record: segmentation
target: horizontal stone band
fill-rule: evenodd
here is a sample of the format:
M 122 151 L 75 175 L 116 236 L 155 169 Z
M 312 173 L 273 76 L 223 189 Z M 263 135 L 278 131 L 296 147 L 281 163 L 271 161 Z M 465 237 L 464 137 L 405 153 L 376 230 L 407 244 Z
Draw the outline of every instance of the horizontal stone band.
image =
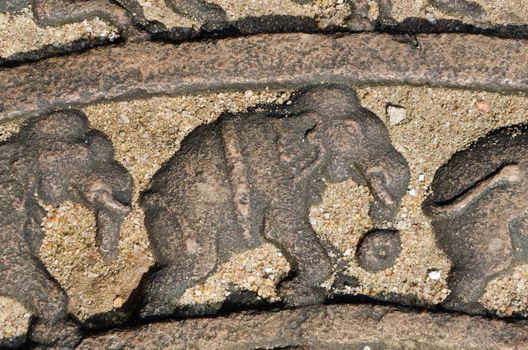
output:
M 507 92 L 528 92 L 528 41 L 460 34 L 427 34 L 412 36 L 398 36 L 368 33 L 343 35 L 294 34 L 269 34 L 175 45 L 152 42 L 131 43 L 121 46 L 95 49 L 82 54 L 51 58 L 46 60 L 13 68 L 0 70 L 0 121 L 20 116 L 27 116 L 65 107 L 110 100 L 136 98 L 162 94 L 174 95 L 198 91 L 242 89 L 264 87 L 297 87 L 309 84 L 339 82 L 353 85 L 402 84 L 425 85 Z
M 219 348 L 224 349 L 286 348 L 331 349 L 484 349 L 524 349 L 528 343 L 528 323 L 524 321 L 512 323 L 462 315 L 455 315 L 443 313 L 403 311 L 393 307 L 360 305 L 327 305 L 318 307 L 272 312 L 238 314 L 226 317 L 195 319 L 152 324 L 135 329 L 111 332 L 107 334 L 84 339 L 77 349 L 133 349 L 149 349 L 153 348 L 184 349 L 192 348 L 201 349 Z

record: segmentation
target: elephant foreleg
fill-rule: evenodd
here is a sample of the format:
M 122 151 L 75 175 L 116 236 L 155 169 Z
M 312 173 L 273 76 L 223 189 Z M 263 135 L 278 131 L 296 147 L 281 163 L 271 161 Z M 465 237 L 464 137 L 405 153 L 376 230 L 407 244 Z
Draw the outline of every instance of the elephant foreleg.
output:
M 81 338 L 77 325 L 68 320 L 68 298 L 60 287 L 46 272 L 41 264 L 32 257 L 27 255 L 8 256 L 5 265 L 6 269 L 0 267 L 0 272 L 6 280 L 0 286 L 0 295 L 8 296 L 20 301 L 34 312 L 36 320 L 31 333 L 31 339 L 38 344 L 52 345 L 67 348 L 73 348 Z
M 324 301 L 325 295 L 324 291 L 321 285 L 328 278 L 332 271 L 332 264 L 316 234 L 308 222 L 304 222 L 301 217 L 286 210 L 278 209 L 268 215 L 266 219 L 266 223 L 265 234 L 266 238 L 276 243 L 288 259 L 295 274 L 293 279 L 282 284 L 281 290 L 284 300 L 287 304 L 297 306 L 318 303 Z

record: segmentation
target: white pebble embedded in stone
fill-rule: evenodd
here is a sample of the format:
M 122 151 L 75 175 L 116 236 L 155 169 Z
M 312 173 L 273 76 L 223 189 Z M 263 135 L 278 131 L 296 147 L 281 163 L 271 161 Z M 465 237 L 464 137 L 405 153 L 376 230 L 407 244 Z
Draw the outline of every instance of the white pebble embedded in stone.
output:
M 389 118 L 390 125 L 393 126 L 398 124 L 403 121 L 406 117 L 406 109 L 402 107 L 393 105 L 388 105 L 387 108 L 387 114 Z
M 441 275 L 440 271 L 436 270 L 433 270 L 428 273 L 428 277 L 433 280 L 439 280 L 441 276 Z

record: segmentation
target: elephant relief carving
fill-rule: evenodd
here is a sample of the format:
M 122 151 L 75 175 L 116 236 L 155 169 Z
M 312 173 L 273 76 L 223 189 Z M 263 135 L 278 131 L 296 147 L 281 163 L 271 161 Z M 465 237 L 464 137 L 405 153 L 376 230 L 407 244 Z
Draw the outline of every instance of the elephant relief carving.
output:
M 35 17 L 39 24 L 46 26 L 54 26 L 66 23 L 79 22 L 88 18 L 99 17 L 113 24 L 121 31 L 130 31 L 133 24 L 139 24 L 141 27 L 150 28 L 153 24 L 148 21 L 144 14 L 143 8 L 137 0 L 78 0 L 74 1 L 70 0 L 33 0 L 32 6 Z M 167 7 L 182 16 L 210 24 L 219 24 L 227 22 L 227 16 L 224 10 L 219 6 L 213 3 L 203 0 L 165 0 Z
M 424 203 L 424 210 L 432 219 L 434 232 L 438 243 L 454 264 L 448 282 L 451 292 L 444 304 L 446 308 L 463 312 L 481 314 L 487 311 L 479 302 L 489 281 L 496 277 L 510 272 L 516 265 L 528 263 L 528 168 L 528 127 L 524 125 L 514 125 L 495 130 L 471 144 L 468 148 L 454 154 L 449 161 L 436 172 L 432 185 L 432 194 Z
M 58 205 L 66 200 L 80 203 L 95 211 L 97 222 L 97 233 L 96 242 L 106 262 L 117 258 L 117 247 L 121 222 L 130 210 L 132 180 L 126 169 L 114 160 L 113 147 L 110 141 L 100 133 L 90 128 L 87 118 L 80 112 L 71 110 L 57 112 L 30 120 L 17 135 L 0 144 L 0 295 L 16 299 L 34 314 L 35 321 L 30 334 L 31 340 L 39 344 L 70 348 L 81 338 L 76 323 L 68 317 L 68 298 L 57 282 L 50 275 L 38 257 L 38 252 L 43 239 L 41 225 L 45 212 L 39 203 Z
M 371 204 L 370 215 L 380 228 L 393 221 L 408 185 L 409 171 L 406 160 L 393 148 L 385 125 L 375 114 L 362 107 L 354 91 L 347 87 L 322 85 L 305 89 L 296 94 L 291 103 L 233 115 L 225 115 L 214 122 L 197 128 L 184 139 L 179 150 L 154 176 L 149 189 L 142 194 L 141 203 L 145 213 L 145 221 L 158 267 L 146 280 L 141 316 L 167 315 L 174 312 L 179 298 L 187 288 L 208 276 L 216 267 L 229 259 L 233 254 L 255 248 L 264 242 L 274 243 L 289 261 L 294 271 L 294 278 L 281 284 L 280 293 L 287 305 L 300 305 L 323 301 L 325 294 L 320 286 L 333 271 L 333 263 L 329 257 L 330 244 L 319 240 L 308 220 L 310 206 L 320 201 L 326 182 L 341 182 L 350 177 L 358 183 L 368 186 L 375 199 Z

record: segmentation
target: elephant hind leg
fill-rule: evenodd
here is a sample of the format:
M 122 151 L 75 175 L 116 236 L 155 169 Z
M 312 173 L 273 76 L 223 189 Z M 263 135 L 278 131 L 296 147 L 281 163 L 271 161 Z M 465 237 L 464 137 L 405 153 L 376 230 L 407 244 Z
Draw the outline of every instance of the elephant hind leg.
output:
M 143 305 L 139 313 L 140 318 L 146 318 L 160 316 L 168 316 L 174 313 L 185 290 L 207 276 L 215 269 L 217 262 L 217 252 L 215 231 L 208 226 L 193 225 L 192 223 L 206 222 L 206 218 L 202 218 L 202 221 L 194 220 L 185 219 L 185 214 L 179 220 L 174 213 L 162 207 L 146 211 L 146 222 L 150 240 L 159 268 L 147 276 L 143 289 Z
M 193 273 L 170 266 L 166 266 L 152 273 L 145 282 L 143 289 L 143 305 L 139 312 L 139 317 L 145 319 L 162 316 L 169 316 L 175 313 L 179 305 L 179 298 L 183 295 L 186 290 L 207 276 L 214 268 L 214 266 L 206 270 L 202 270 L 202 274 Z
M 20 301 L 34 312 L 36 320 L 32 328 L 30 336 L 31 340 L 37 343 L 47 345 L 54 345 L 66 348 L 73 348 L 81 339 L 78 326 L 68 319 L 68 298 L 61 288 L 48 274 L 41 263 L 31 256 L 20 255 L 13 258 L 8 258 L 5 266 L 8 271 L 0 271 L 6 277 L 5 282 L 0 285 L 0 295 L 5 295 Z
M 469 271 L 459 270 L 454 270 L 448 280 L 448 284 L 451 290 L 451 292 L 447 298 L 443 303 L 443 306 L 447 309 L 474 314 L 485 314 L 486 310 L 479 301 L 485 291 L 487 278 L 483 275 L 478 275 Z

